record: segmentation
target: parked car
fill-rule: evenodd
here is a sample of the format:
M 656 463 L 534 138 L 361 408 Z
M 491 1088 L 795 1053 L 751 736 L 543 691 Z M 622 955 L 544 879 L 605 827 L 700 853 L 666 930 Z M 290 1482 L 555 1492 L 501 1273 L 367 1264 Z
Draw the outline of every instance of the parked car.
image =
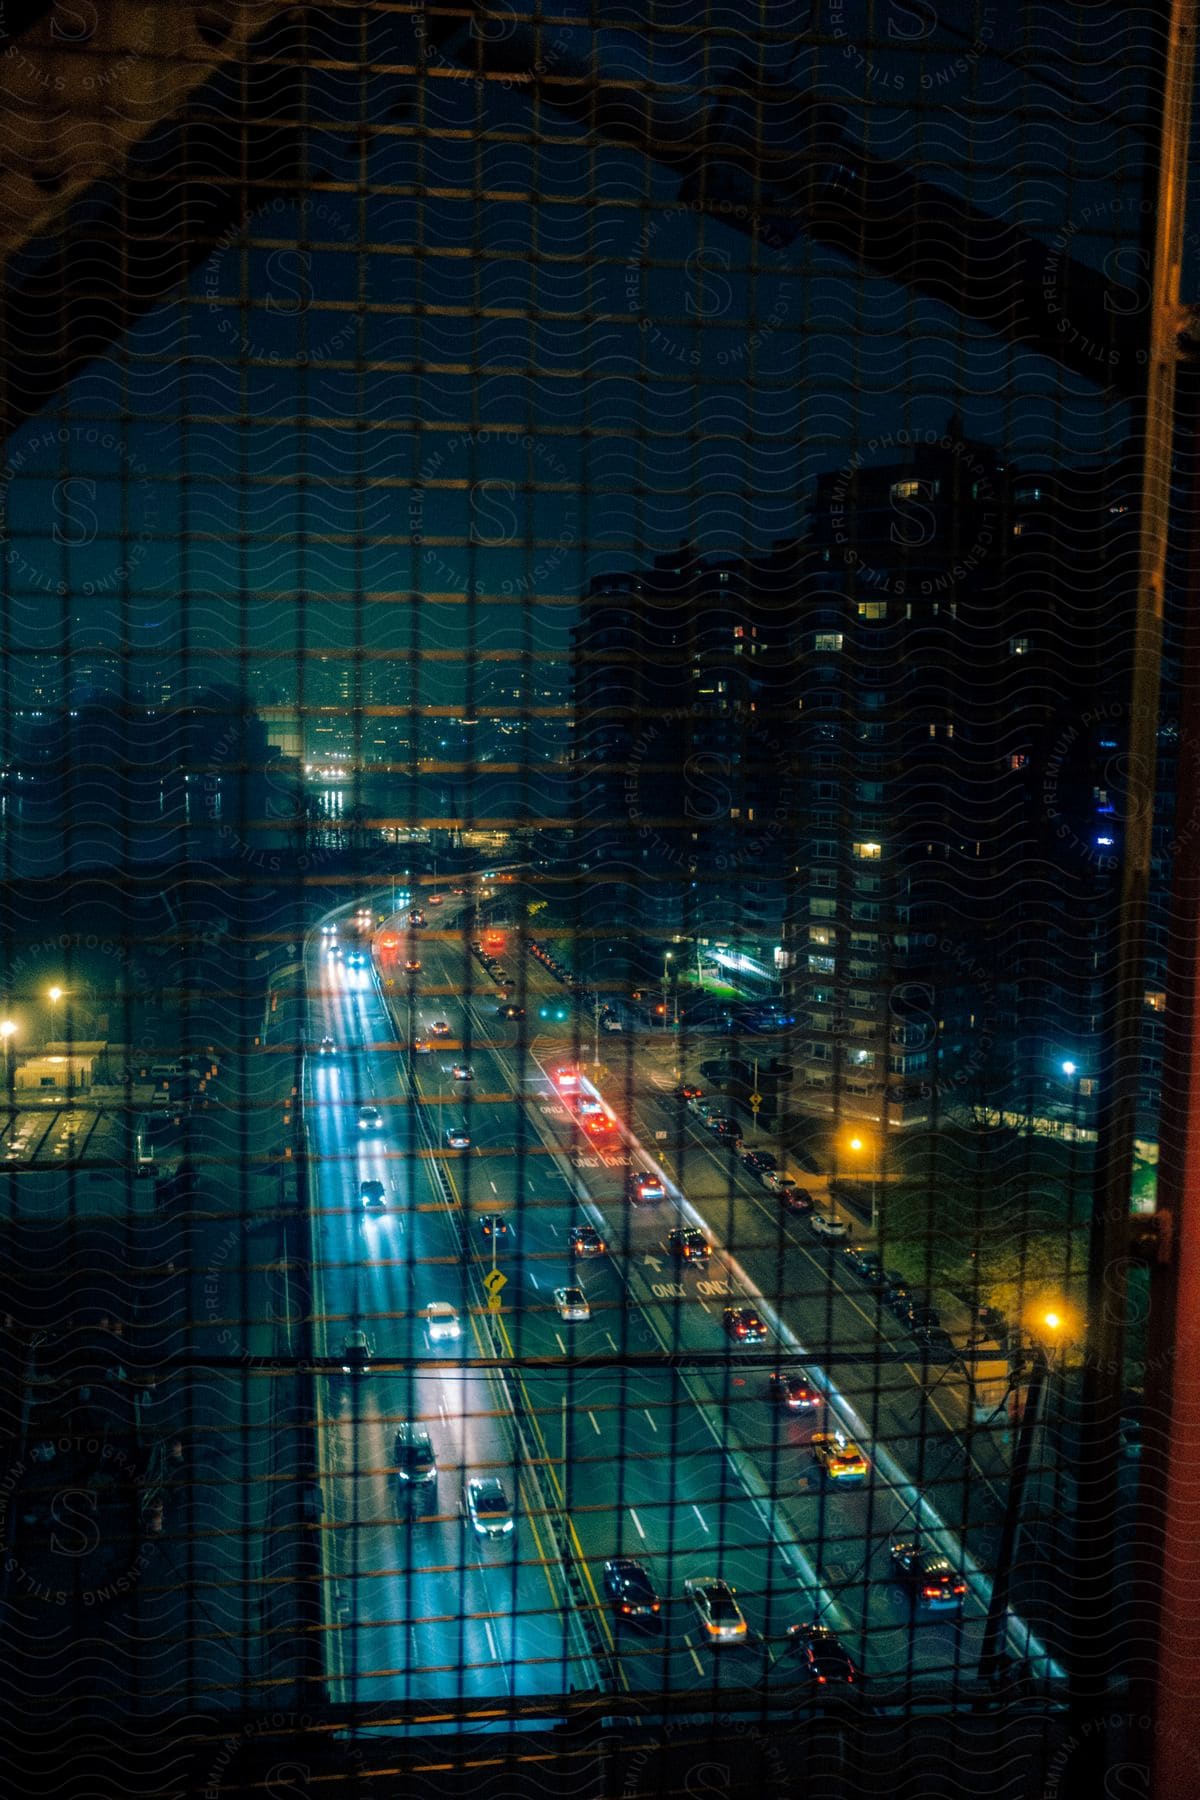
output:
M 940 1316 L 936 1308 L 926 1302 L 915 1299 L 909 1301 L 902 1315 L 903 1321 L 913 1330 L 940 1325 L 941 1321 Z
M 813 1196 L 809 1191 L 795 1184 L 786 1183 L 777 1191 L 783 1208 L 791 1213 L 802 1216 L 809 1215 L 814 1211 L 815 1203 Z
M 876 1252 L 866 1246 L 849 1244 L 843 1247 L 842 1255 L 845 1263 L 857 1274 L 864 1278 L 868 1278 L 877 1270 L 882 1271 L 882 1266 Z
M 773 1155 L 768 1152 L 752 1149 L 742 1151 L 740 1159 L 744 1167 L 752 1173 L 760 1175 L 767 1171 L 774 1171 L 777 1166 L 776 1160 Z
M 939 1325 L 917 1327 L 913 1334 L 919 1348 L 931 1361 L 948 1362 L 957 1360 L 959 1353 L 949 1333 Z
M 612 1603 L 614 1612 L 621 1618 L 653 1618 L 661 1613 L 661 1601 L 644 1566 L 636 1558 L 618 1557 L 609 1560 L 604 1564 L 603 1579 L 605 1594 Z
M 823 1240 L 829 1242 L 841 1240 L 847 1236 L 849 1228 L 845 1221 L 831 1213 L 813 1213 L 810 1222 L 814 1233 Z

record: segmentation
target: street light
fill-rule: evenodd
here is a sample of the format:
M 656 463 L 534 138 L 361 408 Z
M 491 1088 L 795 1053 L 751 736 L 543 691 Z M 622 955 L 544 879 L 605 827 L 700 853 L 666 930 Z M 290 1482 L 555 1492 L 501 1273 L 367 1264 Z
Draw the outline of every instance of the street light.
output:
M 1045 1340 L 1030 1329 L 1028 1334 L 1031 1365 L 1028 1376 L 1026 1398 L 1014 1453 L 995 1570 L 978 1665 L 980 1684 L 993 1682 L 1002 1667 L 1004 1631 L 1020 1527 L 1021 1507 L 1037 1431 L 1040 1402 L 1050 1371 L 1054 1343 L 1048 1349 Z M 1064 1322 L 1059 1310 L 1051 1306 L 1042 1315 L 1038 1326 L 1053 1336 L 1059 1332 Z
M 870 1227 L 873 1232 L 878 1230 L 878 1172 L 873 1164 L 871 1176 L 871 1206 Z M 856 1134 L 848 1140 L 848 1149 L 857 1156 L 869 1153 L 871 1148 L 868 1142 Z
M 13 1040 L 18 1027 L 12 1019 L 0 1020 L 0 1037 L 4 1042 L 6 1082 L 11 1109 L 15 1104 L 14 1094 L 15 1088 L 15 1046 Z

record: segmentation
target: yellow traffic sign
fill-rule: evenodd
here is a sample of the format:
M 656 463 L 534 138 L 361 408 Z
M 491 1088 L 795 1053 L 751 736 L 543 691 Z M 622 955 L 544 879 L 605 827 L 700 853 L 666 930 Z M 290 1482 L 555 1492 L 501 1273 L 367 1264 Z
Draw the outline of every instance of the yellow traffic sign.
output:
M 762 1101 L 761 1093 L 755 1092 L 749 1096 L 749 1103 L 752 1108 L 757 1110 Z
M 503 1304 L 499 1290 L 489 1296 L 487 1304 L 490 1312 L 498 1313 L 502 1311 Z
M 489 1295 L 498 1302 L 499 1293 L 507 1283 L 507 1277 L 501 1270 L 493 1268 L 484 1275 L 483 1284 Z

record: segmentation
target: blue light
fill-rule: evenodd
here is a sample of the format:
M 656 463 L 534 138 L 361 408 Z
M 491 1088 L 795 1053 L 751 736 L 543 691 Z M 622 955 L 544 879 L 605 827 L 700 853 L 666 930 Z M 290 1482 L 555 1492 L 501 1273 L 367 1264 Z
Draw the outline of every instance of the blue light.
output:
M 1110 847 L 1114 845 L 1115 841 L 1114 837 L 1101 835 L 1096 837 L 1096 842 L 1098 846 Z

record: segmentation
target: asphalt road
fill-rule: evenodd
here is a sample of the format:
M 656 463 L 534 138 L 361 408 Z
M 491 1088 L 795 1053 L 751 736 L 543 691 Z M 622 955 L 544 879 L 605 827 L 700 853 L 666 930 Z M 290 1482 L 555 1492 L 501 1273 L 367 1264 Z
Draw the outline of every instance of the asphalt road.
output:
M 786 1627 L 817 1615 L 836 1625 L 882 1702 L 919 1683 L 969 1677 L 978 1656 L 987 1586 L 975 1581 L 962 1615 L 913 1618 L 908 1598 L 887 1581 L 889 1542 L 912 1531 L 919 1476 L 926 1506 L 971 1538 L 972 1494 L 979 1480 L 951 1427 L 960 1404 L 939 1369 L 913 1367 L 911 1346 L 861 1293 L 856 1296 L 803 1220 L 783 1220 L 677 1111 L 667 1124 L 686 1189 L 651 1207 L 625 1200 L 625 1159 L 645 1165 L 649 1154 L 623 1131 L 603 1154 L 587 1143 L 552 1080 L 560 1055 L 534 1022 L 500 1020 L 490 983 L 464 947 L 449 904 L 419 934 L 420 971 L 403 967 L 414 946 L 392 923 L 375 939 L 376 966 L 352 970 L 312 939 L 307 951 L 312 1037 L 333 1036 L 337 1055 L 307 1059 L 306 1096 L 320 1267 L 315 1292 L 331 1357 L 348 1331 L 366 1329 L 379 1364 L 368 1377 L 323 1377 L 319 1402 L 334 1697 L 444 1703 L 592 1688 L 710 1692 L 797 1680 Z M 769 1366 L 799 1361 L 798 1345 L 834 1403 L 828 1424 L 852 1425 L 872 1466 L 863 1486 L 841 1491 L 822 1482 L 808 1441 L 819 1420 L 778 1415 L 765 1395 Z M 601 1597 L 603 1561 L 616 1553 L 640 1557 L 664 1600 L 653 1627 L 617 1626 Z M 436 1497 L 414 1512 L 399 1494 L 390 1451 L 396 1423 L 412 1418 L 429 1425 L 441 1465 Z M 710 1649 L 684 1590 L 685 1578 L 720 1574 L 736 1588 L 749 1628 L 743 1643 Z M 516 1503 L 516 1529 L 507 1540 L 479 1540 L 461 1516 L 462 1482 L 472 1474 L 497 1474 Z M 723 1305 L 758 1298 L 773 1331 L 765 1347 L 732 1346 L 721 1325 Z M 667 1255 L 667 1231 L 679 1220 L 704 1223 L 715 1252 L 705 1270 L 675 1268 Z M 480 1220 L 494 1211 L 509 1216 L 499 1315 L 486 1309 L 483 1281 L 494 1263 Z M 461 1342 L 432 1344 L 420 1312 L 432 1299 L 451 1302 L 464 1322 Z M 568 1234 L 581 1218 L 601 1226 L 611 1251 L 574 1267 Z M 560 1318 L 553 1292 L 575 1280 L 587 1290 L 591 1319 L 571 1325 Z M 383 1179 L 390 1197 L 384 1214 L 364 1215 L 357 1189 L 363 1177 Z M 648 1107 L 668 1116 L 647 1078 L 631 1113 L 649 1139 Z M 361 1104 L 380 1107 L 380 1129 L 359 1127 Z M 449 1126 L 466 1125 L 470 1148 L 448 1146 Z M 458 1061 L 471 1064 L 473 1081 L 454 1080 Z M 935 1445 L 946 1466 L 922 1465 Z M 496 1357 L 504 1370 L 470 1365 Z

